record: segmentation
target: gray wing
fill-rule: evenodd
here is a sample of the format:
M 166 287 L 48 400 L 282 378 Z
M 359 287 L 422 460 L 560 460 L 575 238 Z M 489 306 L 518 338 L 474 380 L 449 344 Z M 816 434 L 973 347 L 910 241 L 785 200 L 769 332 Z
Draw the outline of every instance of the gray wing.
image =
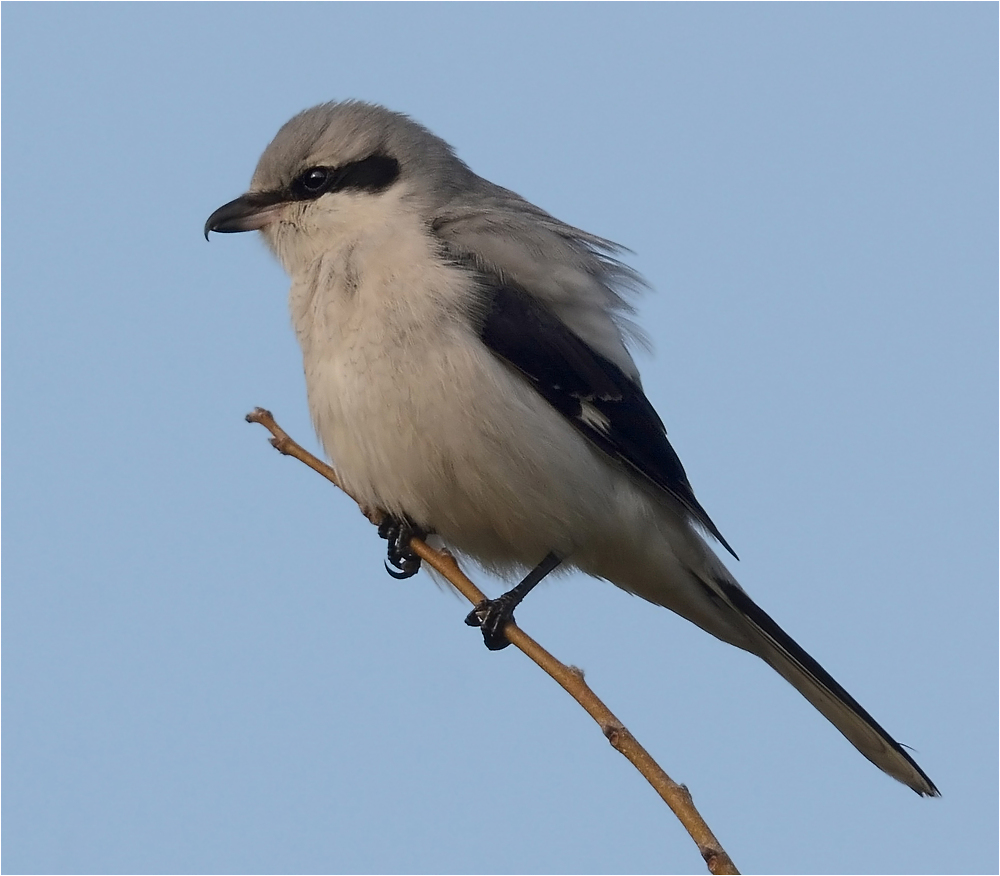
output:
M 617 258 L 623 249 L 609 241 L 561 222 L 514 193 L 478 178 L 471 203 L 449 203 L 438 209 L 431 225 L 447 256 L 503 284 L 509 283 L 526 291 L 597 352 L 614 363 L 635 382 L 641 385 L 638 371 L 624 343 L 623 336 L 645 345 L 645 335 L 628 319 L 633 310 L 627 299 L 647 287 L 640 276 Z
M 629 307 L 613 285 L 638 282 L 637 276 L 608 255 L 614 245 L 574 229 L 528 205 L 534 213 L 525 219 L 502 211 L 440 220 L 434 225 L 447 257 L 475 273 L 482 298 L 477 309 L 479 336 L 492 353 L 522 373 L 539 394 L 593 445 L 671 496 L 733 555 L 737 556 L 695 496 L 680 459 L 668 441 L 664 425 L 643 392 L 634 363 L 625 348 L 617 317 Z

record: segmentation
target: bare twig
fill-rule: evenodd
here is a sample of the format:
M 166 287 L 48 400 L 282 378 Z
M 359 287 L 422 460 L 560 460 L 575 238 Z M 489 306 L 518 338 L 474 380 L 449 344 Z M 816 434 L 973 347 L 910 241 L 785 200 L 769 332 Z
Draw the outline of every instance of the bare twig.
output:
M 694 805 L 689 790 L 671 779 L 585 682 L 582 672 L 559 661 L 511 621 L 504 627 L 504 633 L 511 643 L 534 661 L 574 698 L 598 724 L 613 747 L 628 759 L 647 780 L 675 814 L 696 844 L 711 874 L 735 874 L 739 872 Z M 270 412 L 260 407 L 246 416 L 248 422 L 261 424 L 274 435 L 270 443 L 283 454 L 294 457 L 326 478 L 346 493 L 333 468 L 303 449 L 278 426 Z M 460 569 L 452 555 L 431 548 L 420 538 L 412 538 L 410 549 L 449 581 L 475 606 L 486 596 Z M 376 525 L 382 521 L 382 511 L 362 507 L 363 514 Z

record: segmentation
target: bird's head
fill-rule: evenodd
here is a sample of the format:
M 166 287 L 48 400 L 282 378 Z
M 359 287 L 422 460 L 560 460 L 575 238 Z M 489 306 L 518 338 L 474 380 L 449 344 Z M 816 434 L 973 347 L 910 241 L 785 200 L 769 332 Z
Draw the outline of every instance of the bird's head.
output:
M 436 207 L 475 176 L 456 156 L 448 144 L 406 116 L 372 104 L 352 101 L 321 104 L 288 120 L 262 154 L 247 192 L 216 210 L 208 219 L 203 230 L 227 233 L 258 230 L 291 275 L 308 268 L 317 257 L 348 234 L 387 220 L 389 212 L 406 210 L 429 222 Z

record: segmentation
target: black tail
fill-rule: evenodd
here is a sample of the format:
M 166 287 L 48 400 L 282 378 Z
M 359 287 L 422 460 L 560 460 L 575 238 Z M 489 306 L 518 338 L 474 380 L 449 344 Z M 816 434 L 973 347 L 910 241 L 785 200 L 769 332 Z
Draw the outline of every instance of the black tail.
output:
M 936 786 L 912 758 L 839 683 L 740 588 L 732 582 L 721 578 L 713 578 L 723 597 L 741 617 L 752 634 L 751 639 L 756 645 L 752 650 L 787 680 L 835 726 L 865 757 L 889 775 L 908 786 L 921 796 L 940 796 Z

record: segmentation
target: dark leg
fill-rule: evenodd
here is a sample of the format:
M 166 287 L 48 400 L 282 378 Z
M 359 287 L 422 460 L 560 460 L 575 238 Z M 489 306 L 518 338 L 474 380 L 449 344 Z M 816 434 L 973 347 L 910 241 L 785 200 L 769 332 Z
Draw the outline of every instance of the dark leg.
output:
M 520 583 L 496 599 L 481 601 L 465 620 L 466 624 L 480 627 L 487 648 L 491 650 L 501 650 L 510 644 L 504 633 L 506 623 L 513 620 L 513 611 L 530 591 L 547 575 L 561 563 L 561 558 L 550 552 Z
M 401 580 L 414 576 L 420 569 L 421 561 L 419 557 L 410 551 L 409 544 L 412 537 L 423 537 L 424 533 L 409 521 L 404 519 L 399 519 L 386 515 L 378 529 L 379 536 L 388 540 L 386 570 L 390 576 Z M 390 564 L 399 570 L 395 571 L 390 568 Z

